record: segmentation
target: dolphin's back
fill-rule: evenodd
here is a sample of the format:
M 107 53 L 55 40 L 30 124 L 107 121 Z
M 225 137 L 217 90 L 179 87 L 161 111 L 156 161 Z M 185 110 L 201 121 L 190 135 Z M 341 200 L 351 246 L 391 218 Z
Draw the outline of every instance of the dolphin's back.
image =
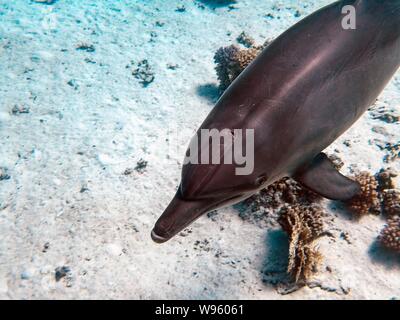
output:
M 356 121 L 374 101 L 400 66 L 400 0 L 360 0 L 337 2 L 318 11 L 298 23 L 280 36 L 267 47 L 233 83 L 224 94 L 200 128 L 255 128 L 256 147 L 256 170 L 262 171 L 265 166 L 274 168 L 277 176 L 291 173 L 300 165 L 310 160 L 330 144 Z M 356 10 L 356 30 L 342 28 L 343 15 L 342 8 L 346 5 L 353 5 Z

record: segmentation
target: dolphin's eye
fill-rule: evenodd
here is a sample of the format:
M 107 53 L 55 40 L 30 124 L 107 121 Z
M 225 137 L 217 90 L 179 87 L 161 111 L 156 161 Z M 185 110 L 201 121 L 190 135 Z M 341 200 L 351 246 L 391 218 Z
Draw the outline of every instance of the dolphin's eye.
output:
M 263 174 L 258 177 L 257 178 L 255 182 L 255 183 L 257 186 L 261 186 L 265 183 L 266 183 L 268 179 L 266 175 L 264 174 Z

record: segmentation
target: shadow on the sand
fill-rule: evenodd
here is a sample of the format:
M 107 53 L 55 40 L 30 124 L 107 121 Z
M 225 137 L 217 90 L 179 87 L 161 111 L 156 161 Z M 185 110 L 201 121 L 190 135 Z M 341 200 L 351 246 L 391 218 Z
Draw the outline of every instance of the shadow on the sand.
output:
M 288 238 L 284 231 L 280 230 L 271 230 L 267 232 L 265 243 L 266 245 L 266 254 L 261 272 L 262 272 L 263 283 L 267 285 L 272 285 L 274 286 L 281 283 L 286 283 L 289 281 L 287 271 L 288 264 L 289 246 Z
M 392 251 L 388 249 L 381 245 L 379 241 L 376 239 L 371 245 L 368 251 L 369 256 L 373 262 L 379 263 L 383 265 L 388 269 L 396 269 L 400 270 L 400 254 Z
M 217 8 L 231 5 L 237 3 L 237 1 L 235 0 L 196 0 L 199 2 L 211 8 Z
M 212 83 L 209 84 L 199 85 L 196 89 L 198 95 L 203 98 L 207 99 L 210 103 L 215 104 L 219 98 L 221 93 L 217 85 Z
M 344 203 L 339 201 L 330 201 L 328 205 L 329 209 L 331 210 L 338 215 L 339 215 L 347 220 L 352 221 L 356 221 L 358 220 L 354 218 L 353 214 L 347 210 Z

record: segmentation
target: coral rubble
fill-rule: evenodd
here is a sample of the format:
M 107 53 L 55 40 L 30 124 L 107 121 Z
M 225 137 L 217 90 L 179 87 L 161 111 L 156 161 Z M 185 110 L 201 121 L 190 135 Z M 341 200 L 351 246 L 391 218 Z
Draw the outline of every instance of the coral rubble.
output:
M 76 50 L 90 52 L 95 52 L 95 48 L 93 44 L 81 43 L 76 46 Z
M 146 168 L 148 164 L 148 162 L 142 159 L 140 159 L 137 163 L 134 169 L 135 170 L 140 173 L 144 173 Z
M 391 108 L 387 103 L 388 102 L 383 102 L 378 100 L 369 110 L 370 114 L 373 119 L 380 120 L 387 123 L 396 123 L 400 120 L 400 116 L 398 112 L 395 108 Z
M 28 106 L 18 105 L 14 105 L 14 106 L 11 111 L 12 114 L 15 115 L 22 114 L 26 114 L 30 112 L 30 108 Z
M 132 74 L 135 78 L 139 80 L 143 87 L 147 87 L 148 85 L 154 81 L 155 77 L 154 73 L 152 69 L 149 64 L 148 59 L 147 61 L 146 59 L 141 61 L 136 64 L 132 61 L 131 63 L 132 69 Z M 127 68 L 131 67 L 128 64 Z
M 387 163 L 395 160 L 399 158 L 400 156 L 400 143 L 394 143 L 396 144 L 391 143 L 387 143 L 384 148 L 387 152 L 386 156 L 385 154 L 383 161 Z
M 255 40 L 246 33 L 243 31 L 237 38 L 238 43 L 242 44 L 243 45 L 248 48 L 254 47 L 255 45 Z
M 393 189 L 395 188 L 395 184 L 394 183 L 393 178 L 397 177 L 397 173 L 392 170 L 391 168 L 386 168 L 388 169 L 381 169 L 375 176 L 378 182 L 378 190 L 380 191 L 389 189 Z
M 0 167 L 0 181 L 4 180 L 8 180 L 10 179 L 10 175 L 8 173 L 8 169 L 4 167 Z

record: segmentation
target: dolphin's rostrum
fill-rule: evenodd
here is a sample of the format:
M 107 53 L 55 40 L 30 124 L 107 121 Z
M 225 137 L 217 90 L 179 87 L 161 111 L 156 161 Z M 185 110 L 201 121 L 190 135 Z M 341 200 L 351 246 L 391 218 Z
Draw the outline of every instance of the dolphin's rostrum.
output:
M 235 175 L 236 163 L 224 164 L 223 158 L 220 164 L 188 163 L 183 166 L 181 183 L 173 199 L 157 222 L 152 232 L 153 240 L 160 243 L 167 241 L 203 214 L 215 209 L 241 201 L 282 177 L 291 176 L 304 186 L 329 199 L 346 200 L 358 193 L 360 189 L 359 184 L 340 174 L 322 152 L 357 120 L 375 100 L 400 66 L 400 0 L 349 0 L 336 2 L 321 9 L 299 22 L 269 44 L 232 84 L 225 92 L 199 129 L 219 130 L 254 129 L 254 171 L 248 175 Z M 345 29 L 342 24 L 343 18 L 342 8 L 348 5 L 354 6 L 356 14 L 356 29 Z

